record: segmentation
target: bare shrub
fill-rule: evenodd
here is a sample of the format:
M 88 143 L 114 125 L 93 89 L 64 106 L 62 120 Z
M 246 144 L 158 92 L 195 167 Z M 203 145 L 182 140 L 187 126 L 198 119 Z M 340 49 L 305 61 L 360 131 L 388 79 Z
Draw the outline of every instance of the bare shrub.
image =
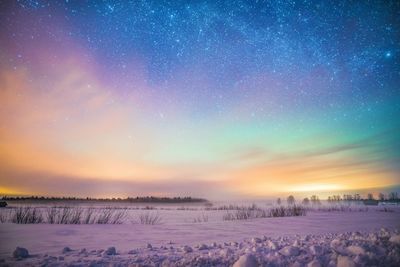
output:
M 110 223 L 113 224 L 122 224 L 125 219 L 126 219 L 127 215 L 127 210 L 125 209 L 121 210 L 114 210 Z
M 116 210 L 111 208 L 105 208 L 101 210 L 99 215 L 98 215 L 94 221 L 94 223 L 99 224 L 121 224 L 126 217 L 127 213 L 126 209 L 120 209 Z
M 287 209 L 283 206 L 279 206 L 281 207 L 272 208 L 270 211 L 270 217 L 284 217 L 285 215 L 285 209 Z
M 253 204 L 249 206 L 245 206 L 233 205 L 232 204 L 215 207 L 206 207 L 205 210 L 229 210 L 227 211 L 234 210 L 255 210 L 260 209 L 257 205 L 253 203 Z
M 301 216 L 306 215 L 306 209 L 297 205 L 287 206 L 288 207 L 281 206 L 269 209 L 254 208 L 256 209 L 250 208 L 237 210 L 233 212 L 229 211 L 223 215 L 223 220 L 227 221 L 230 220 L 245 220 L 258 218 L 277 217 Z
M 14 209 L 12 214 L 11 217 L 11 222 L 19 224 L 32 224 L 39 223 L 43 222 L 43 217 L 41 213 L 37 208 L 25 207 L 20 207 L 15 209 Z
M 202 213 L 202 214 L 194 218 L 193 221 L 195 223 L 199 223 L 208 222 L 209 218 L 207 214 Z
M 223 220 L 246 220 L 250 219 L 266 217 L 267 213 L 263 210 L 259 209 L 256 210 L 249 208 L 245 209 L 241 209 L 233 211 L 227 211 L 226 214 L 223 215 Z
M 10 217 L 10 213 L 9 209 L 5 209 L 1 211 L 0 212 L 0 223 L 5 223 L 9 221 Z
M 112 210 L 108 209 L 103 209 L 99 215 L 98 215 L 96 220 L 95 221 L 96 224 L 108 224 L 111 219 L 112 215 Z
M 262 209 L 257 209 L 259 210 L 255 210 L 255 217 L 258 218 L 263 218 L 270 217 L 269 214 L 268 210 Z
M 155 210 L 156 208 L 152 206 L 146 206 L 141 209 L 145 210 Z
M 287 207 L 285 210 L 285 215 L 283 216 L 305 216 L 306 214 L 306 209 L 301 206 L 297 205 L 292 205 L 294 206 Z
M 195 210 L 199 210 L 197 208 L 189 207 L 181 206 L 183 207 L 179 207 L 175 209 L 178 210 L 190 210 L 194 211 Z
M 53 207 L 46 209 L 46 215 L 47 223 L 51 224 L 55 224 L 56 222 L 57 217 L 58 213 L 58 212 L 57 208 Z
M 52 208 L 48 208 L 45 212 L 47 221 L 47 223 L 52 224 L 81 224 L 81 220 L 83 212 L 83 209 L 78 207 L 50 207 Z
M 7 212 L 0 212 L 0 223 L 11 222 L 20 224 L 37 223 L 60 224 L 122 224 L 127 217 L 128 213 L 126 208 L 122 209 L 105 208 L 101 209 L 74 207 L 52 207 L 44 209 L 29 207 L 20 207 L 11 209 Z
M 141 224 L 152 225 L 160 224 L 162 220 L 161 216 L 157 213 L 153 213 L 147 212 L 139 215 L 139 221 Z
M 235 220 L 235 218 L 234 214 L 230 212 L 226 212 L 223 216 L 222 220 L 223 219 L 225 221 L 230 221 Z
M 378 210 L 381 212 L 394 212 L 394 210 L 386 207 L 383 208 Z
M 94 209 L 92 208 L 87 208 L 83 216 L 82 223 L 85 224 L 93 224 L 95 220 L 94 213 Z
M 253 210 L 249 209 L 241 209 L 243 210 L 239 210 L 235 211 L 234 215 L 237 220 L 245 220 L 256 217 L 254 215 L 254 214 Z
M 70 210 L 70 218 L 68 220 L 67 224 L 79 224 L 81 223 L 81 219 L 83 212 L 84 211 L 80 208 L 74 208 Z
M 324 212 L 350 212 L 355 211 L 362 212 L 366 212 L 368 211 L 368 207 L 363 206 L 359 205 L 328 205 L 324 206 L 322 205 L 315 208 L 311 208 L 310 210 L 312 210 Z
M 57 224 L 68 224 L 69 219 L 71 216 L 71 209 L 68 207 L 64 207 L 59 210 L 58 218 L 57 219 Z

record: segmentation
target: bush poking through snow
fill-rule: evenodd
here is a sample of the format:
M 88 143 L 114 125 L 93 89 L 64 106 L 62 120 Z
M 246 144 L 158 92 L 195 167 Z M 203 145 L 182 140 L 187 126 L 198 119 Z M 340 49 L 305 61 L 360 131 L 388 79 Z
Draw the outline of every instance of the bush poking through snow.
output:
M 86 209 L 78 207 L 53 207 L 45 209 L 30 207 L 20 207 L 11 209 L 6 213 L 4 212 L 0 213 L 0 223 L 10 222 L 20 224 L 35 224 L 39 223 L 58 224 L 122 224 L 127 216 L 127 209 L 118 209 L 106 208 L 96 209 L 90 208 Z
M 102 209 L 100 213 L 95 220 L 95 223 L 98 224 L 122 224 L 124 220 L 127 216 L 127 213 L 125 209 L 123 210 L 118 210 L 107 208 L 109 209 Z
M 111 224 L 122 224 L 125 219 L 126 219 L 127 215 L 127 211 L 125 208 L 124 210 L 120 210 L 118 211 L 114 210 L 114 213 L 112 217 Z
M 301 206 L 297 205 L 291 205 L 293 206 L 284 207 L 280 206 L 282 207 L 272 208 L 270 211 L 270 216 L 268 217 L 282 217 L 301 216 L 305 216 L 306 214 L 306 209 Z
M 11 222 L 19 224 L 30 224 L 39 223 L 43 222 L 43 217 L 41 213 L 37 208 L 27 207 L 20 207 L 15 209 L 11 216 Z
M 139 215 L 139 220 L 140 224 L 150 225 L 154 225 L 159 224 L 163 221 L 162 220 L 161 216 L 157 213 L 146 212 Z
M 95 219 L 94 214 L 94 209 L 92 208 L 88 208 L 83 216 L 84 216 L 82 222 L 84 224 L 93 224 Z
M 83 213 L 83 209 L 79 208 L 75 208 L 69 207 L 58 208 L 52 207 L 53 208 L 49 208 L 44 212 L 46 213 L 47 223 L 52 224 L 81 224 L 81 218 Z
M 193 219 L 193 223 L 199 223 L 208 222 L 209 218 L 208 215 L 207 215 L 203 213 L 202 214 L 198 216 Z
M 10 217 L 9 212 L 10 214 L 9 210 L 5 210 L 5 211 L 0 212 L 0 223 L 6 223 L 9 219 L 9 215 Z
M 355 212 L 353 211 L 362 212 L 368 212 L 368 207 L 361 205 L 337 204 L 323 205 L 321 203 L 321 205 L 310 207 L 306 209 L 310 211 L 327 212 Z
M 306 209 L 301 206 L 297 205 L 286 206 L 281 206 L 269 209 L 253 208 L 244 208 L 237 210 L 233 211 L 227 211 L 227 213 L 223 215 L 223 220 L 227 221 L 238 220 L 245 220 L 258 218 L 279 217 L 303 216 L 307 215 L 306 214 Z

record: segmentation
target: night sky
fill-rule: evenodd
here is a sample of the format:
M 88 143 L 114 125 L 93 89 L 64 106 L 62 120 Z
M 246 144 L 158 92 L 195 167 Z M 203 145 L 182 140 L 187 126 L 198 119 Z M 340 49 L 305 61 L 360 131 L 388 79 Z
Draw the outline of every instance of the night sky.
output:
M 243 197 L 261 197 L 290 193 L 325 193 L 364 190 L 388 190 L 400 184 L 400 1 L 163 1 L 0 1 L 0 194 L 23 194 L 97 196 L 159 195 L 190 195 L 214 198 Z

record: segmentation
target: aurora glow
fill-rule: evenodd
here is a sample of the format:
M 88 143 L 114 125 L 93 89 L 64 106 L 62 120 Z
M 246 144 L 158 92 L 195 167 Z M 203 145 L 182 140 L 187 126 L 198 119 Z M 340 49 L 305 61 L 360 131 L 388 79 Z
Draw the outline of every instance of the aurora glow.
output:
M 398 1 L 267 1 L 77 1 L 1 1 L 0 10 L 0 193 L 91 196 L 164 195 L 189 195 L 215 198 L 222 197 L 265 196 L 287 192 L 350 190 L 396 186 L 400 184 L 400 63 L 400 5 Z

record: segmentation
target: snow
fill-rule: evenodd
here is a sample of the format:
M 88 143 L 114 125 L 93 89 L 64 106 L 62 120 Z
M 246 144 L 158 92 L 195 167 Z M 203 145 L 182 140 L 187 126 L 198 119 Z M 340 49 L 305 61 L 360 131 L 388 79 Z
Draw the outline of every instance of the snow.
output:
M 398 244 L 400 245 L 400 235 L 395 235 L 391 237 L 390 237 L 389 241 L 393 243 Z
M 310 262 L 307 264 L 307 267 L 321 267 L 321 265 L 319 261 L 318 260 L 314 260 Z
M 352 245 L 352 246 L 347 247 L 347 252 L 348 250 L 349 254 L 356 255 L 364 255 L 365 253 L 365 252 L 364 248 L 361 247 L 356 245 Z
M 257 267 L 258 265 L 256 258 L 251 254 L 248 254 L 240 256 L 240 258 L 234 263 L 233 267 Z
M 287 246 L 283 248 L 279 251 L 282 255 L 289 257 L 297 256 L 300 252 L 299 248 L 298 248 L 294 246 Z
M 316 256 L 321 255 L 323 251 L 322 247 L 318 245 L 312 245 L 312 247 L 311 245 L 309 249 L 311 254 L 311 255 Z
M 232 266 L 236 267 L 271 266 L 305 266 L 309 267 L 328 266 L 349 267 L 354 266 L 398 266 L 400 262 L 400 245 L 388 242 L 386 232 L 393 236 L 399 232 L 385 229 L 372 232 L 349 232 L 338 234 L 332 234 L 297 236 L 273 238 L 260 236 L 261 242 L 255 244 L 250 239 L 239 242 L 237 246 L 233 246 L 229 243 L 218 245 L 214 247 L 210 246 L 206 249 L 194 248 L 186 245 L 182 247 L 166 246 L 137 248 L 132 252 L 120 251 L 113 247 L 103 250 L 73 250 L 69 253 L 63 255 L 51 254 L 39 254 L 33 255 L 23 260 L 16 260 L 10 257 L 1 261 L 13 265 L 22 265 L 27 264 L 36 265 L 87 266 L 85 265 L 98 266 L 118 265 L 151 266 Z M 337 253 L 330 246 L 331 240 L 341 240 L 341 244 L 347 243 L 347 252 Z M 317 244 L 322 247 L 323 253 L 317 256 L 311 254 L 309 248 Z M 365 252 L 363 257 L 360 253 L 356 256 L 348 249 L 355 246 L 362 247 Z M 276 243 L 278 248 L 274 250 L 268 248 L 268 241 Z M 371 240 L 371 234 L 377 235 L 376 241 Z M 286 255 L 282 255 L 281 250 L 291 252 Z M 231 251 L 228 253 L 221 253 L 221 251 Z M 359 238 L 354 239 L 355 233 Z M 386 253 L 381 253 L 382 248 Z
M 193 252 L 193 249 L 189 246 L 186 245 L 182 247 L 182 251 L 186 252 L 184 253 L 189 253 Z
M 339 255 L 337 262 L 337 267 L 354 267 L 356 266 L 354 262 L 351 258 L 352 257 L 347 256 L 343 256 Z
M 291 265 L 316 267 L 320 266 L 393 265 L 400 264 L 400 211 L 388 212 L 381 212 L 373 209 L 366 212 L 310 212 L 304 217 L 262 218 L 249 220 L 221 221 L 223 211 L 207 211 L 210 221 L 199 223 L 190 220 L 205 210 L 181 210 L 157 210 L 163 219 L 163 224 L 149 225 L 126 223 L 118 225 L 99 225 L 21 224 L 4 223 L 0 224 L 0 264 L 5 263 L 9 265 L 27 264 L 38 265 L 46 264 L 55 265 L 106 265 L 110 264 L 135 265 L 184 266 L 190 265 L 207 266 L 221 265 L 254 266 L 268 262 L 281 266 Z M 31 256 L 18 261 L 12 256 L 17 247 L 26 248 Z

